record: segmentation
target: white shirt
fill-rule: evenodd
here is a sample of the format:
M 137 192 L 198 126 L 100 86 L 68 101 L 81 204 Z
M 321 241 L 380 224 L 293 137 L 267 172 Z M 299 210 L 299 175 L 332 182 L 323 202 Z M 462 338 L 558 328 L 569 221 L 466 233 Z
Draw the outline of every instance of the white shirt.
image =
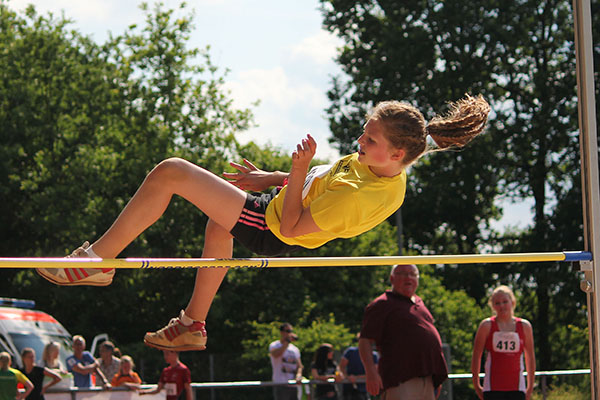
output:
M 272 381 L 277 382 L 285 382 L 291 379 L 296 379 L 296 374 L 301 356 L 299 349 L 294 344 L 290 343 L 287 348 L 281 356 L 276 358 L 271 355 L 271 351 L 282 347 L 283 345 L 280 340 L 278 340 L 271 343 L 269 347 L 270 356 L 272 368 Z

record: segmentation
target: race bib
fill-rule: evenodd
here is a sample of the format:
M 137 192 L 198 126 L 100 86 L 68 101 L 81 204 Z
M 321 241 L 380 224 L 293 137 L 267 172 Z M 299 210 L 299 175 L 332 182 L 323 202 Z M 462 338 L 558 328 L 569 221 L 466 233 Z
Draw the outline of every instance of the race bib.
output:
M 328 173 L 331 168 L 331 165 L 320 165 L 314 167 L 308 172 L 303 186 L 302 195 L 302 199 L 304 200 L 308 194 L 309 191 L 315 179 L 324 177 Z
M 495 352 L 508 353 L 516 353 L 520 352 L 520 340 L 519 336 L 516 332 L 512 332 L 496 331 L 493 335 L 492 341 Z
M 176 383 L 165 383 L 164 387 L 168 396 L 176 396 L 177 394 L 177 387 Z

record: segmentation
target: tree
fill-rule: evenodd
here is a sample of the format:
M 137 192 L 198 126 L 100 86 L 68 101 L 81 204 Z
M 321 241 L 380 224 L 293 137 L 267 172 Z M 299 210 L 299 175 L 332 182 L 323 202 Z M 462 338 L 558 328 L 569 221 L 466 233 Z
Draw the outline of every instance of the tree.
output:
M 219 173 L 227 169 L 226 159 L 245 157 L 267 170 L 289 170 L 291 158 L 272 148 L 237 144 L 234 135 L 252 123 L 249 110 L 235 110 L 222 86 L 224 80 L 206 52 L 187 48 L 185 44 L 191 25 L 188 16 L 176 17 L 179 11 L 145 7 L 147 14 L 145 26 L 133 27 L 99 45 L 69 29 L 67 20 L 38 15 L 33 8 L 19 16 L 0 2 L 0 108 L 2 151 L 0 163 L 2 184 L 2 254 L 6 256 L 63 256 L 85 239 L 93 240 L 113 222 L 149 170 L 159 161 L 169 156 L 181 156 Z M 243 379 L 262 378 L 239 357 L 254 322 L 266 324 L 279 320 L 290 320 L 305 329 L 323 330 L 330 326 L 345 326 L 328 334 L 358 330 L 364 306 L 379 291 L 386 268 L 356 267 L 347 269 L 301 268 L 230 271 L 215 300 L 208 320 L 209 342 L 208 351 L 181 357 L 193 370 L 194 380 L 210 380 L 207 367 L 213 356 L 216 379 Z M 194 270 L 119 270 L 111 287 L 55 287 L 37 276 L 33 270 L 2 270 L 3 296 L 35 299 L 37 306 L 63 322 L 71 332 L 90 338 L 105 331 L 123 351 L 133 356 L 145 381 L 157 381 L 163 356 L 140 343 L 145 331 L 160 328 L 187 303 L 194 279 Z M 194 206 L 174 198 L 164 216 L 123 252 L 121 256 L 200 257 L 206 219 Z M 387 223 L 353 240 L 337 240 L 316 251 L 294 253 L 299 256 L 396 254 L 395 229 Z M 251 255 L 244 249 L 236 245 L 235 256 L 242 257 Z M 200 66 L 193 64 L 196 55 L 202 55 Z
M 18 15 L 0 2 L 0 113 L 2 144 L 0 166 L 2 198 L 1 253 L 6 256 L 62 256 L 86 239 L 93 239 L 110 225 L 153 165 L 169 156 L 182 156 L 219 173 L 226 168 L 225 154 L 235 154 L 237 144 L 233 135 L 252 124 L 250 110 L 236 110 L 223 87 L 224 77 L 212 63 L 206 50 L 187 49 L 185 45 L 192 27 L 189 16 L 176 17 L 177 11 L 143 6 L 147 16 L 145 26 L 132 28 L 101 45 L 67 28 L 68 20 L 38 15 L 31 6 L 23 16 Z M 58 288 L 39 278 L 33 270 L 10 271 L 2 269 L 3 295 L 36 299 L 39 307 L 51 313 L 73 330 L 90 338 L 97 333 L 107 331 L 120 343 L 140 342 L 146 328 L 161 328 L 167 315 L 176 314 L 191 290 L 194 271 L 119 271 L 113 285 L 108 288 Z M 164 217 L 122 254 L 152 256 L 199 255 L 206 218 L 192 206 L 175 198 Z M 131 326 L 131 306 L 144 324 Z M 202 63 L 192 64 L 199 55 Z
M 482 93 L 494 107 L 488 132 L 460 153 L 434 154 L 412 167 L 403 218 L 407 247 L 422 252 L 450 253 L 486 250 L 521 251 L 555 251 L 560 244 L 564 248 L 580 248 L 579 232 L 566 238 L 562 232 L 580 229 L 580 207 L 567 208 L 577 197 L 577 129 L 572 18 L 568 1 L 465 2 L 457 1 L 420 1 L 408 3 L 393 0 L 372 2 L 346 0 L 324 1 L 322 5 L 326 27 L 346 41 L 337 58 L 346 76 L 334 78 L 330 93 L 331 105 L 328 111 L 334 141 L 340 149 L 352 150 L 352 138 L 360 130 L 362 115 L 370 105 L 384 99 L 395 98 L 416 103 L 428 118 L 441 107 L 441 101 L 457 99 L 465 92 Z M 572 313 L 551 316 L 554 309 L 577 309 L 584 296 L 564 282 L 573 282 L 572 271 L 564 265 L 528 264 L 463 267 L 443 266 L 438 269 L 448 289 L 463 289 L 480 303 L 484 303 L 487 289 L 501 282 L 513 284 L 525 297 L 524 312 L 533 320 L 538 350 L 539 366 L 544 369 L 555 368 L 561 359 L 554 357 L 565 344 L 549 340 L 553 333 L 571 322 Z M 495 199 L 507 198 L 519 201 L 534 199 L 534 226 L 521 232 L 492 232 L 488 221 L 500 215 Z M 584 321 L 577 317 L 579 328 Z

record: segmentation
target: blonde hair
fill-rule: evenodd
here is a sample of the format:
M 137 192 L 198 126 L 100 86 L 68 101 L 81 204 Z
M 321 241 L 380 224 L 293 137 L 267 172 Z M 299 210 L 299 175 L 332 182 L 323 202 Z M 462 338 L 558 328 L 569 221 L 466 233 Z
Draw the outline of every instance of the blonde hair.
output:
M 7 352 L 0 352 L 0 370 L 5 371 L 7 371 L 9 369 L 11 361 L 11 357 L 9 353 Z
M 493 290 L 492 293 L 489 298 L 488 303 L 488 304 L 493 311 L 493 298 L 498 294 L 505 294 L 509 296 L 513 304 L 513 311 L 516 306 L 517 302 L 516 295 L 515 297 L 514 293 L 511 288 L 505 285 L 500 285 Z
M 42 354 L 42 362 L 43 366 L 54 369 L 57 368 L 62 369 L 62 365 L 60 361 L 60 343 L 52 341 L 45 345 Z M 50 353 L 55 347 L 58 351 L 57 353 L 57 357 L 54 361 L 50 359 Z
M 121 368 L 124 362 L 126 362 L 130 363 L 132 371 L 134 369 L 135 365 L 133 359 L 129 355 L 125 355 L 120 358 L 121 362 Z
M 436 116 L 428 124 L 420 111 L 412 105 L 405 102 L 393 101 L 386 101 L 378 103 L 367 116 L 367 120 L 374 119 L 381 121 L 385 127 L 386 137 L 394 148 L 405 150 L 405 156 L 403 160 L 403 165 L 407 166 L 415 162 L 422 156 L 433 151 L 437 151 L 453 147 L 463 147 L 484 130 L 490 108 L 486 100 L 480 95 L 473 97 L 468 94 L 465 98 L 450 104 L 450 110 L 445 116 Z M 427 136 L 431 136 L 438 148 L 429 148 L 427 144 Z

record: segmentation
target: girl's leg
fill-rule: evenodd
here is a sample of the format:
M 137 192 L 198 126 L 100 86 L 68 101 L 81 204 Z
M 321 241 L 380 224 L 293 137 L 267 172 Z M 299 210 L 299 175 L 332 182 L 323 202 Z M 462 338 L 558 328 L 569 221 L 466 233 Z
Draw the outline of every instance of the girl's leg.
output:
M 224 268 L 199 268 L 197 272 L 194 289 L 192 296 L 185 311 L 185 315 L 195 320 L 201 321 L 205 320 L 212 302 L 220 285 L 228 270 Z M 209 220 L 205 231 L 205 239 L 202 258 L 231 258 L 233 253 L 233 236 L 225 229 L 212 220 Z
M 110 228 L 87 250 L 87 243 L 72 254 L 77 257 L 95 255 L 104 258 L 114 258 L 132 241 L 157 220 L 165 211 L 173 195 L 177 194 L 194 204 L 211 219 L 228 231 L 234 226 L 238 219 L 246 199 L 246 193 L 223 179 L 202 168 L 182 159 L 172 158 L 159 163 L 148 175 L 135 194 Z M 61 285 L 88 285 L 105 286 L 111 284 L 114 274 L 114 269 L 80 268 L 76 269 L 60 269 L 38 268 L 37 272 L 51 282 Z
M 174 194 L 181 196 L 195 205 L 211 219 L 227 231 L 231 230 L 237 221 L 246 199 L 246 193 L 225 180 L 198 166 L 182 159 L 172 158 L 160 163 L 150 172 L 135 194 L 113 224 L 99 240 L 92 244 L 93 251 L 101 258 L 114 258 L 129 244 L 146 229 L 162 216 Z
M 213 269 L 200 268 L 197 272 L 193 294 L 185 311 L 180 314 L 179 318 L 175 318 L 165 327 L 155 332 L 147 332 L 143 341 L 148 345 L 159 349 L 180 351 L 187 350 L 205 350 L 207 339 L 207 333 L 205 327 L 205 320 L 214 297 L 227 271 L 225 268 Z M 218 258 L 231 258 L 233 249 L 233 238 L 229 231 L 210 219 L 206 227 L 203 257 Z

